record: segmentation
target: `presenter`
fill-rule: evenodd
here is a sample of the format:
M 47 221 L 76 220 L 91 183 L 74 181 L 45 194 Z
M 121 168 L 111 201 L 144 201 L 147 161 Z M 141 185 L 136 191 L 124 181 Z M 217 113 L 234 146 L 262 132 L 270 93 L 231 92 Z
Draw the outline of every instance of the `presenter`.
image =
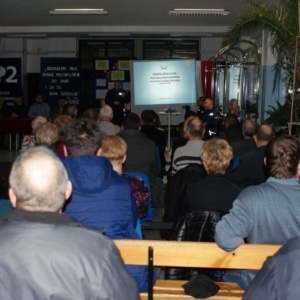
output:
M 125 104 L 129 103 L 130 101 L 129 97 L 123 89 L 121 89 L 121 82 L 119 81 L 115 81 L 114 84 L 114 88 L 109 90 L 108 91 L 105 98 L 105 104 L 109 105 L 113 110 L 114 119 L 113 120 L 116 125 L 122 126 L 122 122 L 126 114 L 125 109 Z

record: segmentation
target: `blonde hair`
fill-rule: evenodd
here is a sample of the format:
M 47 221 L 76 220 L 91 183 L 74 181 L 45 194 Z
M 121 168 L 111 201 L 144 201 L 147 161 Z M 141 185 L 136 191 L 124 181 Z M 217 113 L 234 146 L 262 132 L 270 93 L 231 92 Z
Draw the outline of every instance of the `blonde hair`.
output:
M 47 119 L 45 117 L 41 116 L 38 116 L 31 121 L 31 126 L 34 132 L 41 124 L 48 122 L 47 121 Z
M 57 126 L 59 135 L 59 138 L 63 139 L 65 135 L 65 131 L 67 127 L 72 120 L 73 119 L 69 116 L 65 115 L 61 115 L 54 119 L 53 124 L 55 124 Z
M 200 157 L 203 163 L 208 174 L 225 174 L 227 169 L 228 168 L 233 157 L 233 152 L 231 147 L 227 141 L 223 139 L 219 138 L 213 138 L 203 143 L 200 153 Z
M 39 145 L 45 144 L 49 146 L 53 146 L 58 139 L 58 130 L 57 126 L 49 122 L 47 122 L 42 124 L 36 129 L 35 134 L 36 140 L 36 144 Z
M 109 136 L 105 137 L 102 141 L 102 153 L 101 155 L 107 158 L 111 161 L 122 161 L 127 152 L 127 145 L 125 141 L 125 140 L 118 136 L 114 135 L 113 136 Z

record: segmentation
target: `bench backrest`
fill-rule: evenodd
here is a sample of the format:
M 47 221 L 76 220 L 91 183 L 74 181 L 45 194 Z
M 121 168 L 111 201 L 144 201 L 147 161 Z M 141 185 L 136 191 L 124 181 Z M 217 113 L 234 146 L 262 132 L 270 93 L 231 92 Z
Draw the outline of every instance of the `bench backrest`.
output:
M 219 248 L 216 243 L 198 242 L 159 241 L 149 240 L 114 240 L 115 244 L 119 250 L 123 259 L 125 264 L 148 265 L 148 248 L 153 246 L 153 266 L 173 267 L 216 268 L 239 269 L 260 269 L 268 256 L 271 256 L 278 251 L 281 245 L 247 244 L 243 244 L 233 251 L 227 252 Z

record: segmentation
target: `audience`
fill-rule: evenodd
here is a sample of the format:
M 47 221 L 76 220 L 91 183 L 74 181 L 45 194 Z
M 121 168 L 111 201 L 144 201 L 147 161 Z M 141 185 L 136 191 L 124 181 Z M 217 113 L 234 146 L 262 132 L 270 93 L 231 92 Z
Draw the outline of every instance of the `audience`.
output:
M 75 105 L 68 105 L 66 109 L 66 110 L 65 114 L 73 119 L 77 117 L 78 111 Z
M 299 179 L 300 175 L 300 144 L 294 137 L 284 135 L 275 138 L 266 146 L 266 170 L 270 176 L 265 183 L 255 186 L 251 186 L 243 190 L 234 202 L 229 214 L 225 215 L 216 227 L 215 239 L 218 245 L 224 250 L 229 251 L 236 249 L 246 238 L 248 243 L 254 243 L 279 244 L 284 243 L 290 238 L 299 236 L 300 224 L 300 203 L 299 201 L 300 189 Z M 246 271 L 236 271 L 232 270 L 225 273 L 224 281 L 237 281 L 243 288 L 247 287 L 254 274 Z
M 73 187 L 73 192 L 69 202 L 66 205 L 64 209 L 65 214 L 76 219 L 85 225 L 97 229 L 102 229 L 106 236 L 113 239 L 138 239 L 139 237 L 135 231 L 137 223 L 137 215 L 136 208 L 131 198 L 130 186 L 127 179 L 122 177 L 114 171 L 110 162 L 107 158 L 101 156 L 101 142 L 103 135 L 95 121 L 81 117 L 73 121 L 66 130 L 65 141 L 65 156 L 62 160 L 67 171 Z M 139 290 L 143 291 L 147 290 L 147 268 L 138 266 L 127 266 L 128 270 L 138 283 Z
M 97 124 L 99 120 L 98 112 L 94 109 L 90 108 L 88 109 L 86 109 L 83 114 L 83 117 L 87 119 L 95 121 Z
M 58 129 L 56 125 L 49 122 L 45 122 L 39 126 L 38 127 L 35 132 L 35 138 L 37 147 L 38 146 L 45 146 L 56 153 L 56 150 L 54 146 L 56 142 L 58 139 Z
M 298 299 L 300 292 L 299 279 L 300 281 L 300 238 L 298 237 L 289 240 L 274 256 L 268 258 L 263 267 L 256 275 L 250 286 L 246 291 L 243 297 L 244 300 L 275 300 L 279 299 L 292 300 Z
M 150 139 L 154 141 L 158 149 L 159 153 L 160 161 L 161 165 L 161 169 L 165 169 L 166 162 L 164 152 L 165 154 L 166 144 L 166 139 L 167 139 L 166 135 L 164 131 L 159 129 L 155 126 L 156 118 L 154 111 L 150 110 L 144 110 L 141 115 L 142 124 L 141 131 L 142 133 Z
M 50 116 L 52 121 L 53 121 L 58 117 L 65 115 L 66 109 L 66 104 L 64 99 L 63 98 L 59 98 L 61 99 L 58 99 L 57 103 L 51 110 Z
M 144 173 L 148 176 L 150 183 L 153 202 L 153 206 L 160 206 L 159 199 L 161 191 L 161 187 L 157 179 L 160 171 L 158 154 L 156 146 L 154 142 L 148 138 L 143 135 L 140 131 L 141 127 L 141 120 L 138 115 L 134 113 L 130 113 L 125 117 L 124 124 L 124 130 L 117 134 L 125 140 L 128 148 L 127 158 L 123 168 L 124 171 L 132 171 Z
M 242 141 L 244 138 L 242 130 L 242 125 L 235 114 L 228 114 L 225 116 L 223 130 L 219 136 L 224 138 L 229 142 L 227 143 L 233 144 L 231 143 Z
M 21 96 L 17 96 L 16 98 L 15 96 L 15 102 L 13 106 L 11 107 L 10 116 L 13 118 L 26 118 L 27 116 L 27 106 L 25 106 L 23 102 L 23 98 Z
M 231 143 L 231 146 L 233 150 L 234 156 L 234 157 L 238 157 L 245 154 L 255 150 L 256 146 L 253 137 L 257 131 L 258 127 L 258 125 L 254 120 L 248 119 L 243 122 L 242 126 L 242 130 L 244 138 L 242 141 L 235 142 Z
M 99 126 L 100 130 L 108 135 L 115 135 L 121 131 L 121 127 L 112 123 L 113 115 L 113 111 L 111 107 L 107 105 L 105 105 L 100 109 L 99 116 Z
M 55 144 L 56 152 L 62 155 L 64 155 L 64 148 L 65 144 L 64 142 L 66 129 L 72 120 L 72 118 L 66 115 L 61 115 L 54 119 L 53 123 L 57 126 L 58 130 L 58 139 Z
M 22 152 L 30 148 L 34 147 L 36 142 L 35 139 L 35 132 L 38 127 L 42 124 L 47 122 L 47 120 L 45 117 L 39 116 L 38 116 L 31 121 L 32 133 L 29 135 L 25 135 L 22 142 L 20 151 Z
M 253 137 L 254 141 L 256 145 L 257 149 L 241 156 L 238 159 L 237 165 L 230 177 L 233 181 L 240 182 L 244 186 L 259 184 L 265 182 L 267 178 L 264 161 L 265 154 L 265 150 L 268 143 L 275 137 L 274 132 L 271 126 L 267 125 L 261 125 Z
M 137 208 L 139 218 L 143 218 L 147 215 L 148 207 L 150 196 L 148 189 L 144 181 L 140 177 L 136 176 L 129 176 L 125 174 L 122 174 L 122 165 L 125 163 L 127 155 L 127 145 L 125 141 L 120 137 L 115 135 L 105 137 L 102 141 L 102 150 L 101 155 L 109 159 L 112 165 L 114 170 L 120 175 L 122 175 L 128 179 L 130 184 L 131 192 L 132 196 Z
M 187 119 L 184 126 L 185 130 L 184 134 L 188 141 L 185 146 L 177 148 L 174 154 L 172 168 L 172 173 L 174 174 L 181 169 L 191 164 L 197 163 L 198 164 L 202 164 L 199 155 L 201 149 L 203 144 L 204 143 L 202 139 L 204 134 L 204 127 L 202 121 L 198 117 L 192 116 Z
M 35 103 L 31 105 L 29 109 L 28 116 L 30 118 L 34 118 L 38 116 L 42 116 L 46 118 L 47 120 L 50 116 L 50 107 L 48 103 L 44 102 L 43 103 L 43 99 L 42 95 L 39 94 L 35 96 Z
M 204 143 L 201 149 L 200 156 L 205 169 L 208 175 L 195 184 L 189 187 L 186 198 L 188 205 L 188 209 L 190 212 L 197 211 L 219 211 L 227 213 L 232 208 L 232 204 L 239 194 L 241 189 L 227 179 L 225 176 L 227 170 L 233 157 L 232 147 L 224 140 L 219 138 L 212 138 Z
M 27 151 L 15 160 L 9 179 L 10 183 L 9 196 L 14 209 L 7 213 L 0 221 L 1 252 L 0 263 L 1 283 L 1 296 L 6 299 L 86 299 L 123 299 L 125 294 L 127 299 L 139 299 L 137 287 L 135 283 L 124 267 L 121 257 L 113 242 L 98 232 L 84 226 L 61 212 L 66 199 L 71 195 L 72 186 L 68 179 L 66 171 L 57 157 L 50 151 L 43 147 L 35 147 Z
M 233 114 L 237 116 L 238 117 L 240 117 L 240 109 L 238 105 L 238 100 L 236 99 L 231 99 L 229 102 L 229 104 L 227 114 Z

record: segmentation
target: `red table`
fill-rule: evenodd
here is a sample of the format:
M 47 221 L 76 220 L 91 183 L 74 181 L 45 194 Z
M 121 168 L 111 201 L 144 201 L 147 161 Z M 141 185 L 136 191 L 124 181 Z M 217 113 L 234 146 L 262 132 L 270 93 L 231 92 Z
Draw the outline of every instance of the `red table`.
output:
M 19 139 L 19 134 L 29 134 L 32 132 L 31 123 L 32 119 L 28 118 L 0 118 L 0 133 L 9 134 L 9 150 L 13 149 L 12 148 L 12 134 L 15 134 L 15 138 L 16 150 L 18 149 Z

